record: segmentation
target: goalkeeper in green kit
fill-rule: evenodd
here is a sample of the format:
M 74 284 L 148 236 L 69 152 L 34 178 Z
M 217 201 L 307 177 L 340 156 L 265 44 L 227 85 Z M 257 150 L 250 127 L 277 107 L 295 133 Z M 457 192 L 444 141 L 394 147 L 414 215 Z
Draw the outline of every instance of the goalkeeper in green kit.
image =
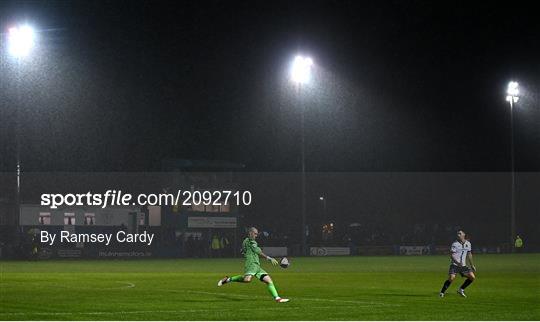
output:
M 244 275 L 238 275 L 230 277 L 226 276 L 218 282 L 218 286 L 228 283 L 233 282 L 249 283 L 254 276 L 266 284 L 269 291 L 276 302 L 281 303 L 289 302 L 289 299 L 282 298 L 279 296 L 271 278 L 266 271 L 262 269 L 260 265 L 259 256 L 269 260 L 275 267 L 279 263 L 273 258 L 264 254 L 257 244 L 256 239 L 258 235 L 258 231 L 254 226 L 248 229 L 248 237 L 243 240 L 242 247 L 242 252 L 245 258 L 245 262 Z

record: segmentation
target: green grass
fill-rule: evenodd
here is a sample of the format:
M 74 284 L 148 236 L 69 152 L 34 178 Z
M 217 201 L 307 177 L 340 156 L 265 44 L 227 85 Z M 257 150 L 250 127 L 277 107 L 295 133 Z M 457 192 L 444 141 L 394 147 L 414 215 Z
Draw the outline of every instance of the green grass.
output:
M 250 284 L 232 283 L 219 288 L 215 284 L 223 275 L 241 273 L 243 265 L 242 259 L 146 260 L 80 261 L 0 262 L 0 320 L 540 320 L 540 254 L 513 254 L 509 255 L 478 255 L 474 257 L 478 268 L 477 279 L 467 290 L 468 298 L 461 298 L 454 292 L 463 280 L 458 277 L 445 298 L 438 298 L 438 292 L 446 276 L 449 261 L 447 256 L 294 258 L 290 268 L 286 270 L 264 266 L 272 276 L 282 296 L 291 298 L 291 302 L 283 304 L 273 303 L 263 283 L 255 281 Z

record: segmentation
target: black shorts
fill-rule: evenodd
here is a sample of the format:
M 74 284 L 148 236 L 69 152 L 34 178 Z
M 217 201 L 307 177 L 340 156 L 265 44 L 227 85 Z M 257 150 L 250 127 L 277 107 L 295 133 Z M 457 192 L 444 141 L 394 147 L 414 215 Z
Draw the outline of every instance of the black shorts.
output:
M 459 273 L 462 277 L 466 275 L 464 274 L 468 274 L 472 272 L 472 271 L 473 270 L 466 266 L 459 266 L 452 264 L 451 264 L 449 268 L 449 274 L 453 274 L 454 275 Z

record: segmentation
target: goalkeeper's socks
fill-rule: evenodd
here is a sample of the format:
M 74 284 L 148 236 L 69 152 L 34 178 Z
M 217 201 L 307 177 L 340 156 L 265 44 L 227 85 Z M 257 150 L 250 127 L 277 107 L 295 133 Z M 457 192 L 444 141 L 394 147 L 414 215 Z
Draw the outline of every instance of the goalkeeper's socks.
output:
M 460 288 L 463 290 L 470 285 L 473 281 L 469 279 L 466 279 L 463 284 L 462 284 Z
M 452 283 L 448 280 L 447 279 L 444 283 L 440 293 L 445 293 L 448 288 L 451 284 Z
M 273 283 L 269 283 L 268 285 L 267 283 L 267 287 L 269 291 L 274 298 L 274 299 L 279 298 L 278 292 L 277 291 Z
M 227 282 L 244 282 L 244 276 L 242 275 L 235 275 L 237 276 L 233 276 L 228 279 Z

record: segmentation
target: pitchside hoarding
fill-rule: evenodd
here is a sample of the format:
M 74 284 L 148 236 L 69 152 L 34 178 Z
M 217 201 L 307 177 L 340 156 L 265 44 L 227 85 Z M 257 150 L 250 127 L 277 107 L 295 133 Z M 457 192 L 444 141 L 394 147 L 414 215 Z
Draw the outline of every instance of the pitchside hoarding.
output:
M 310 255 L 313 256 L 346 256 L 351 254 L 350 249 L 349 247 L 311 247 L 310 250 Z
M 197 217 L 191 216 L 193 217 L 188 217 L 188 228 L 237 228 L 237 217 Z

